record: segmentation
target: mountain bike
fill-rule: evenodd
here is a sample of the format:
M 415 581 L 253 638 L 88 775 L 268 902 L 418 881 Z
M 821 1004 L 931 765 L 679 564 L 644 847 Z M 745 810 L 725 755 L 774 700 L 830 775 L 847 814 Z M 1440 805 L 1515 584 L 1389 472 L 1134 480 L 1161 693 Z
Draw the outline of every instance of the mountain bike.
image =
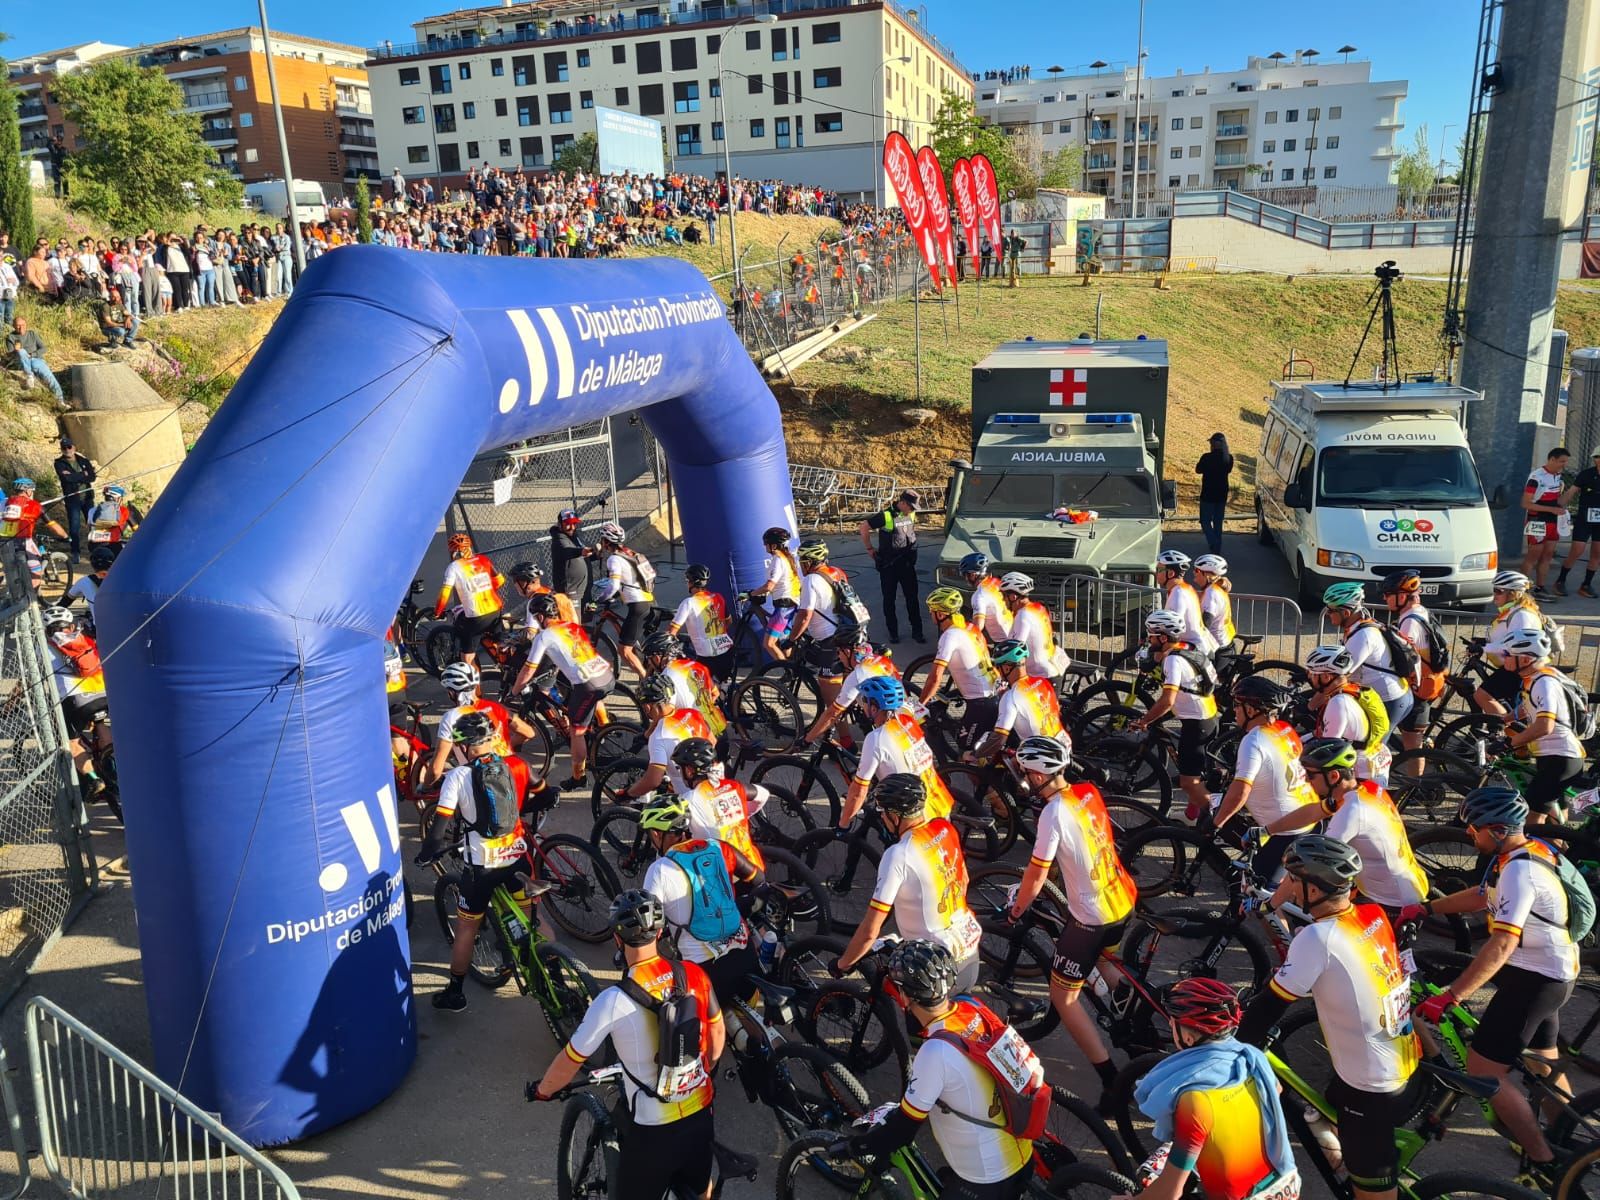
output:
M 391 634 L 394 641 L 413 663 L 432 674 L 426 654 L 426 641 L 433 622 L 430 612 L 418 602 L 417 598 L 425 592 L 426 586 L 422 578 L 415 578 L 397 611 L 391 626 Z

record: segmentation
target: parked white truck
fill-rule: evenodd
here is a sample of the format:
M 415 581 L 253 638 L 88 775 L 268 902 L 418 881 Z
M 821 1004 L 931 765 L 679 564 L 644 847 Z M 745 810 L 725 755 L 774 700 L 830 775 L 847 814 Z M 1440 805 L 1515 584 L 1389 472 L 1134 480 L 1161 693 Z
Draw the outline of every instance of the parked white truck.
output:
M 275 179 L 245 184 L 244 188 L 245 200 L 248 205 L 267 216 L 280 220 L 288 220 L 288 191 L 285 180 Z M 294 201 L 297 220 L 304 222 L 322 222 L 328 216 L 328 202 L 322 183 L 296 179 L 294 183 Z

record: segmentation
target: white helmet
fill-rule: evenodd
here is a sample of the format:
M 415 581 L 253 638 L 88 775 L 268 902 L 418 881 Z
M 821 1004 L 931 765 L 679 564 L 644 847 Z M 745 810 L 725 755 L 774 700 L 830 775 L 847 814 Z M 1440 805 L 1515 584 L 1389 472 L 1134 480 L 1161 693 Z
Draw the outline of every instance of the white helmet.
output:
M 1354 662 L 1352 657 L 1342 645 L 1322 645 L 1314 648 L 1310 651 L 1305 662 L 1306 671 L 1348 676 L 1354 669 Z
M 70 609 L 58 605 L 44 608 L 41 614 L 43 625 L 47 632 L 57 629 L 70 627 L 76 625 L 76 618 Z
M 1527 591 L 1531 583 L 1529 577 L 1517 571 L 1507 570 L 1498 573 L 1491 582 L 1494 590 L 1518 593 Z
M 626 535 L 621 526 L 614 521 L 607 521 L 599 526 L 597 533 L 599 540 L 604 543 L 608 543 L 620 546 L 625 544 Z
M 455 694 L 475 691 L 480 685 L 480 672 L 474 664 L 463 661 L 459 661 L 449 665 L 441 672 L 440 681 L 446 691 Z
M 1502 655 L 1530 656 L 1536 658 L 1549 658 L 1552 649 L 1549 637 L 1542 629 L 1522 629 L 1507 632 L 1500 637 L 1492 647 L 1495 652 Z
M 1200 556 L 1194 560 L 1193 565 L 1196 570 L 1203 571 L 1213 576 L 1225 576 L 1228 571 L 1228 562 L 1220 555 L 1208 553 Z
M 1034 581 L 1029 575 L 1014 571 L 1005 573 L 999 581 L 1002 593 L 1010 592 L 1026 596 L 1030 594 L 1034 586 Z
M 1171 610 L 1157 608 L 1145 618 L 1145 628 L 1147 632 L 1175 639 L 1181 637 L 1184 631 L 1184 621 L 1180 614 Z
M 1192 560 L 1188 555 L 1175 549 L 1169 549 L 1159 552 L 1156 562 L 1158 566 L 1167 568 L 1181 572 L 1186 571 L 1192 566 Z
M 1016 761 L 1022 768 L 1044 774 L 1055 775 L 1066 769 L 1071 760 L 1070 746 L 1056 737 L 1034 736 L 1024 740 L 1016 751 Z

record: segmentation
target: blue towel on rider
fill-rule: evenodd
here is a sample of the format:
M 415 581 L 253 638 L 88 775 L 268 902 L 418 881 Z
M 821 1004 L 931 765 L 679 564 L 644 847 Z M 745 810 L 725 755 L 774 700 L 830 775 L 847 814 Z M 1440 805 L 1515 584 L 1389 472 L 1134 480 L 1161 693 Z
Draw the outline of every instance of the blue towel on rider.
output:
M 1154 1121 L 1155 1140 L 1166 1143 L 1173 1138 L 1173 1117 L 1179 1097 L 1187 1091 L 1220 1089 L 1253 1080 L 1262 1102 L 1261 1108 L 1266 1126 L 1263 1139 L 1270 1163 L 1281 1174 L 1295 1168 L 1295 1159 L 1279 1104 L 1271 1102 L 1278 1092 L 1277 1079 L 1263 1050 L 1231 1038 L 1202 1044 L 1176 1052 L 1153 1067 L 1136 1086 L 1135 1100 L 1141 1110 Z

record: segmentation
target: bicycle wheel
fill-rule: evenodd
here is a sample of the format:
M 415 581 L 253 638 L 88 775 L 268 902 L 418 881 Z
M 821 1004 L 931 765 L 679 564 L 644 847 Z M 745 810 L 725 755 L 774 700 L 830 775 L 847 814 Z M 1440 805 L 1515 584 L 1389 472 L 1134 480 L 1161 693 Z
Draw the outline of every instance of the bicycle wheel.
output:
M 1485 771 L 1471 761 L 1438 749 L 1420 748 L 1394 754 L 1390 771 L 1388 789 L 1398 808 L 1408 819 L 1444 824 L 1454 819 L 1467 792 L 1480 785 Z
M 1409 839 L 1414 857 L 1427 875 L 1432 896 L 1444 896 L 1478 885 L 1483 877 L 1488 860 L 1479 854 L 1463 827 L 1441 826 L 1412 835 Z M 1460 945 L 1464 937 L 1469 944 L 1486 936 L 1487 916 L 1483 912 L 1453 916 L 1446 919 L 1429 918 L 1425 924 L 1428 929 L 1451 938 L 1460 950 L 1468 947 Z
M 1336 1077 L 1314 1003 L 1303 1001 L 1294 1005 L 1277 1023 L 1278 1036 L 1271 1047 L 1278 1056 L 1320 1095 L 1326 1096 Z M 1436 1085 L 1424 1073 L 1416 1073 L 1395 1102 L 1395 1120 L 1397 1127 L 1408 1125 L 1437 1097 Z
M 827 890 L 813 871 L 791 852 L 781 847 L 767 847 L 763 850 L 766 882 L 776 889 L 776 896 L 769 896 L 765 910 L 750 919 L 758 932 L 770 929 L 777 933 L 781 944 L 787 944 L 798 936 L 829 933 L 833 927 Z
M 792 849 L 799 837 L 815 828 L 815 816 L 793 794 L 769 781 L 762 785 L 768 793 L 766 804 L 750 820 L 752 838 L 759 845 Z
M 587 742 L 589 763 L 593 769 L 602 770 L 625 758 L 642 757 L 646 752 L 647 736 L 643 726 L 630 721 L 611 721 L 607 725 L 591 729 Z
M 798 1043 L 787 1043 L 777 1047 L 769 1061 L 773 1090 L 773 1111 L 785 1140 L 792 1140 L 811 1130 L 844 1129 L 868 1110 L 869 1102 L 866 1091 L 843 1063 L 821 1047 Z
M 591 811 L 595 820 L 599 820 L 604 811 L 609 807 L 636 803 L 633 799 L 625 795 L 626 789 L 646 773 L 650 764 L 644 755 L 619 759 L 604 768 L 598 768 L 592 772 Z
M 991 774 L 974 766 L 961 764 L 943 767 L 940 771 L 956 802 L 951 817 L 966 817 L 968 822 L 958 825 L 962 835 L 963 849 L 969 861 L 992 861 L 1005 855 L 1017 843 L 1021 819 L 1015 801 L 1007 791 L 991 783 Z
M 489 989 L 498 989 L 511 978 L 513 971 L 511 956 L 501 941 L 498 924 L 490 913 L 480 920 L 468 973 L 476 982 Z M 447 946 L 453 946 L 458 916 L 459 900 L 463 879 L 458 871 L 438 877 L 434 889 L 434 906 Z
M 641 810 L 637 805 L 609 805 L 594 826 L 589 839 L 612 868 L 617 879 L 628 888 L 641 888 L 644 874 L 656 856 L 654 848 L 639 829 L 639 814 Z
M 1208 834 L 1187 826 L 1157 825 L 1131 835 L 1118 846 L 1119 858 L 1135 883 L 1139 897 L 1146 902 L 1160 896 L 1219 903 L 1225 900 L 1235 873 L 1230 859 Z
M 901 1024 L 904 1018 L 894 1003 L 881 993 L 874 995 L 866 984 L 852 980 L 832 982 L 819 988 L 806 1007 L 797 1010 L 796 1028 L 807 1042 L 824 1048 L 855 1072 L 866 1073 L 884 1064 L 893 1056 L 897 1058 L 901 1085 L 906 1080 L 909 1051 Z
M 1052 1179 L 1064 1167 L 1074 1164 L 1095 1166 L 1127 1174 L 1136 1166 L 1122 1141 L 1092 1105 L 1076 1094 L 1061 1087 L 1053 1087 L 1052 1104 L 1044 1138 L 1035 1143 L 1035 1152 Z
M 844 1138 L 840 1131 L 826 1130 L 804 1134 L 792 1141 L 779 1160 L 775 1195 L 778 1200 L 837 1200 L 842 1196 L 853 1196 L 860 1200 L 886 1200 L 886 1194 L 881 1187 L 881 1176 L 868 1181 L 867 1172 L 853 1160 L 834 1161 L 827 1152 Z
M 566 934 L 588 944 L 598 944 L 608 940 L 610 933 L 609 909 L 611 900 L 622 890 L 617 876 L 591 843 L 571 834 L 559 833 L 540 837 L 534 852 L 534 878 L 554 885 L 539 900 L 539 905 Z
M 842 808 L 841 794 L 833 780 L 807 758 L 795 755 L 780 755 L 760 760 L 752 772 L 749 783 L 782 790 L 810 812 L 811 823 L 814 828 L 830 827 L 837 824 Z
M 823 709 L 821 695 L 813 675 L 808 668 L 794 662 L 771 662 L 764 666 L 752 677 L 773 679 L 790 692 L 796 699 L 800 718 L 806 727 L 811 726 Z
M 1552 1200 L 1593 1200 L 1600 1195 L 1600 1146 L 1596 1146 L 1571 1159 L 1564 1167 L 1552 1193 Z
M 592 1200 L 609 1195 L 609 1185 L 620 1155 L 620 1145 L 616 1129 L 603 1102 L 591 1092 L 583 1091 L 571 1097 L 564 1108 L 558 1134 L 558 1200 Z
M 1020 884 L 1026 867 L 1013 863 L 989 863 L 970 871 L 967 895 L 968 906 L 982 920 L 1001 920 L 1010 902 L 1008 895 L 1011 888 Z M 1047 878 L 1030 908 L 1054 924 L 1064 924 L 1069 918 L 1068 901 L 1057 883 Z
M 1303 666 L 1289 661 L 1267 659 L 1251 664 L 1248 674 L 1254 676 L 1265 676 L 1281 688 L 1292 691 L 1305 687 L 1309 681 L 1308 673 Z
M 516 748 L 516 753 L 528 766 L 531 772 L 540 779 L 549 779 L 556 749 L 554 740 L 543 720 L 532 716 L 524 718 L 534 732 Z
M 1059 1015 L 1050 1000 L 1048 977 L 1055 950 L 1049 938 L 1036 928 L 1026 937 L 1014 937 L 1015 927 L 992 921 L 984 930 L 985 938 L 1004 938 L 1007 945 L 1002 953 L 996 945 L 993 955 L 985 955 L 980 947 L 979 975 L 973 991 L 1030 1042 L 1036 1042 L 1051 1033 L 1059 1023 Z
M 453 624 L 442 620 L 429 629 L 424 644 L 423 665 L 426 672 L 437 679 L 447 665 L 460 660 L 461 650 Z
M 1158 1050 L 1136 1055 L 1118 1071 L 1114 1079 L 1106 1088 L 1104 1107 L 1111 1114 L 1121 1141 L 1133 1161 L 1142 1161 L 1150 1154 L 1155 1142 L 1152 1132 L 1153 1123 L 1139 1108 L 1134 1099 L 1136 1088 L 1150 1069 L 1168 1057 L 1170 1050 Z
M 1483 743 L 1503 737 L 1505 730 L 1500 718 L 1487 713 L 1475 711 L 1453 719 L 1441 726 L 1432 738 L 1434 747 L 1473 764 L 1479 763 Z
M 864 915 L 874 887 L 881 851 L 863 834 L 849 836 L 831 825 L 803 835 L 795 844 L 793 852 L 826 886 L 835 930 L 846 933 L 853 932 Z
M 592 1001 L 600 992 L 599 986 L 586 966 L 567 951 L 547 940 L 537 947 L 536 953 L 550 980 L 550 997 L 538 997 L 543 1016 L 558 1047 L 564 1047 L 573 1035 Z
M 759 743 L 769 751 L 779 753 L 790 751 L 808 727 L 802 720 L 800 703 L 792 691 L 776 678 L 757 676 L 745 680 L 733 689 L 726 702 L 726 709 L 731 727 L 742 740 Z
M 611 691 L 606 695 L 601 703 L 605 710 L 607 724 L 614 721 L 621 722 L 642 728 L 648 728 L 650 722 L 646 717 L 636 694 L 632 688 L 622 683 L 619 677 Z
M 1052 1197 L 1069 1197 L 1073 1200 L 1109 1200 L 1114 1197 L 1130 1195 L 1138 1191 L 1138 1186 L 1127 1176 L 1092 1164 L 1072 1163 L 1052 1172 L 1047 1193 Z
M 1120 958 L 1151 989 L 1163 988 L 1184 978 L 1201 977 L 1217 979 L 1246 991 L 1246 1000 L 1266 986 L 1275 964 L 1265 936 L 1253 921 L 1238 922 L 1203 910 L 1175 909 L 1161 913 L 1160 926 L 1135 919 L 1124 941 Z
M 1483 1172 L 1438 1172 L 1423 1177 L 1409 1186 L 1410 1197 L 1414 1200 L 1469 1200 L 1473 1197 L 1493 1197 L 1497 1200 L 1542 1200 L 1542 1194 L 1505 1179 L 1496 1179 Z

